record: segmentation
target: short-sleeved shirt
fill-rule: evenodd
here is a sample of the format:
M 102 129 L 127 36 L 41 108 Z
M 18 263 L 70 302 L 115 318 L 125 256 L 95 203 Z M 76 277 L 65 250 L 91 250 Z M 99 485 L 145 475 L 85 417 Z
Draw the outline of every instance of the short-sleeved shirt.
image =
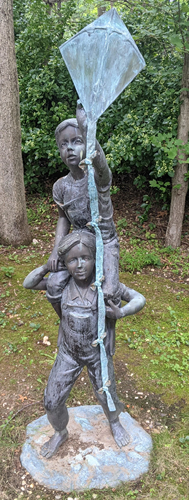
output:
M 64 212 L 67 218 L 73 226 L 74 230 L 85 228 L 87 223 L 91 221 L 90 201 L 88 191 L 88 177 L 87 173 L 82 179 L 75 180 L 70 172 L 68 175 L 57 180 L 53 187 L 53 199 Z M 109 241 L 113 239 L 116 235 L 113 219 L 113 209 L 110 194 L 111 178 L 108 185 L 99 187 L 96 182 L 98 194 L 99 214 L 102 218 L 101 222 L 99 222 L 99 227 L 101 231 L 103 240 Z

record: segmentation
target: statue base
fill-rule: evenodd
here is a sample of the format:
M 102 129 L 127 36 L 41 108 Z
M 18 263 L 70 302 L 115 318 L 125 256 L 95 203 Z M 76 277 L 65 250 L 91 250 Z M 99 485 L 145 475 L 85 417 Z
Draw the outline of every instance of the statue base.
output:
M 137 479 L 140 475 L 148 471 L 150 454 L 152 447 L 152 439 L 134 419 L 127 413 L 120 413 L 120 422 L 127 431 L 130 437 L 130 443 L 126 446 L 120 449 L 116 444 L 111 433 L 108 421 L 102 410 L 101 406 L 96 405 L 94 406 L 84 406 L 69 408 L 69 422 L 67 427 L 69 435 L 68 439 L 51 459 L 45 459 L 40 454 L 40 447 L 51 437 L 54 432 L 45 415 L 30 423 L 27 427 L 27 438 L 20 457 L 22 466 L 29 472 L 35 481 L 42 485 L 51 489 L 66 492 L 88 490 L 94 488 L 101 489 L 105 487 L 116 487 L 122 482 L 129 481 Z

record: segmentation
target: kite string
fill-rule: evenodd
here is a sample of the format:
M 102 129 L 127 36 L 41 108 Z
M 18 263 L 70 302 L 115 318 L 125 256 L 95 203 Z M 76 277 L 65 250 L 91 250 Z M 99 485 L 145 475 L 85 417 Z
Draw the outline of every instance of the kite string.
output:
M 105 332 L 105 306 L 102 288 L 103 274 L 103 242 L 101 232 L 98 224 L 100 217 L 99 218 L 98 198 L 98 194 L 94 177 L 94 169 L 93 169 L 91 157 L 94 157 L 94 153 L 91 146 L 95 144 L 94 140 L 91 140 L 91 135 L 96 138 L 96 124 L 92 123 L 93 127 L 88 126 L 87 139 L 87 145 L 89 145 L 87 149 L 87 157 L 85 162 L 88 167 L 88 189 L 90 201 L 91 216 L 92 221 L 88 224 L 94 228 L 96 236 L 96 280 L 94 284 L 97 288 L 98 294 L 98 337 L 93 344 L 94 347 L 99 344 L 100 348 L 101 373 L 102 379 L 102 388 L 100 388 L 99 393 L 105 392 L 107 399 L 108 407 L 110 411 L 115 411 L 116 409 L 110 393 L 108 387 L 110 384 L 108 373 L 108 360 L 104 344 Z M 92 133 L 90 136 L 90 130 Z

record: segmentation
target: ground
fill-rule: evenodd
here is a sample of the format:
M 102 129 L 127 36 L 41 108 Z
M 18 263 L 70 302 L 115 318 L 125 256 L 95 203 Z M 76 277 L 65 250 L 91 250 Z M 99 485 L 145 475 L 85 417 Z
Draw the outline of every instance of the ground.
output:
M 147 307 L 136 316 L 121 320 L 117 323 L 115 366 L 118 395 L 125 404 L 126 409 L 154 438 L 154 448 L 151 468 L 147 477 L 126 486 L 102 492 L 95 491 L 85 494 L 77 493 L 68 495 L 73 498 L 88 499 L 113 498 L 117 499 L 130 498 L 180 499 L 184 500 L 188 498 L 187 465 L 185 454 L 188 444 L 186 426 L 186 418 L 188 405 L 187 376 L 188 345 L 188 313 L 189 293 L 188 289 L 189 249 L 189 227 L 187 207 L 184 223 L 181 248 L 175 251 L 163 247 L 168 217 L 167 211 L 162 209 L 161 204 L 156 203 L 147 211 L 143 206 L 143 194 L 132 187 L 127 188 L 124 179 L 121 186 L 117 183 L 120 190 L 112 196 L 114 207 L 114 216 L 120 240 L 120 277 L 123 282 L 147 296 Z M 57 218 L 57 210 L 50 195 L 45 196 L 27 196 L 28 216 L 33 234 L 33 241 L 30 247 L 1 247 L 0 268 L 1 285 L 0 298 L 1 309 L 0 322 L 2 329 L 0 348 L 2 382 L 1 389 L 2 413 L 1 425 L 2 437 L 1 454 L 2 458 L 0 488 L 2 499 L 63 499 L 69 496 L 47 490 L 34 483 L 31 477 L 21 466 L 19 458 L 22 444 L 25 438 L 25 428 L 28 423 L 43 414 L 43 393 L 50 369 L 56 356 L 56 344 L 58 324 L 57 318 L 43 292 L 24 291 L 22 284 L 25 275 L 46 260 L 52 248 Z M 68 402 L 69 406 L 97 403 L 88 379 L 88 373 L 84 370 L 73 389 Z

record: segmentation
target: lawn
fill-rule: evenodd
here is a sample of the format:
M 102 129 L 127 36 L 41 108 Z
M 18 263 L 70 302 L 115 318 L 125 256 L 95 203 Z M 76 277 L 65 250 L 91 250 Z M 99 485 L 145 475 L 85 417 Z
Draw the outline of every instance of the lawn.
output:
M 189 496 L 189 464 L 188 460 L 189 442 L 189 421 L 188 417 L 189 401 L 188 382 L 189 340 L 188 329 L 189 311 L 188 270 L 189 266 L 187 243 L 178 250 L 165 249 L 160 238 L 156 220 L 153 214 L 147 223 L 142 225 L 137 217 L 137 210 L 132 210 L 133 216 L 127 214 L 127 206 L 124 211 L 124 218 L 118 206 L 114 212 L 121 244 L 120 281 L 137 290 L 146 297 L 147 303 L 144 309 L 135 316 L 122 319 L 117 322 L 116 337 L 116 354 L 114 360 L 118 395 L 125 404 L 125 409 L 152 435 L 153 447 L 149 472 L 134 482 L 126 483 L 117 488 L 65 494 L 46 489 L 34 482 L 30 476 L 21 466 L 19 458 L 22 445 L 25 439 L 25 428 L 28 423 L 44 414 L 43 403 L 43 394 L 50 369 L 56 356 L 56 347 L 58 324 L 57 316 L 45 296 L 44 292 L 25 290 L 22 285 L 25 276 L 34 268 L 46 261 L 52 248 L 57 215 L 55 207 L 50 197 L 34 199 L 30 198 L 28 202 L 28 215 L 33 233 L 33 241 L 29 247 L 1 247 L 0 266 L 0 322 L 1 330 L 0 345 L 1 375 L 1 442 L 0 446 L 1 462 L 1 474 L 0 485 L 1 499 L 62 500 L 69 498 L 84 500 L 95 499 L 119 500 L 126 499 L 187 500 Z M 72 391 L 68 401 L 68 406 L 97 403 L 91 388 L 85 369 Z

